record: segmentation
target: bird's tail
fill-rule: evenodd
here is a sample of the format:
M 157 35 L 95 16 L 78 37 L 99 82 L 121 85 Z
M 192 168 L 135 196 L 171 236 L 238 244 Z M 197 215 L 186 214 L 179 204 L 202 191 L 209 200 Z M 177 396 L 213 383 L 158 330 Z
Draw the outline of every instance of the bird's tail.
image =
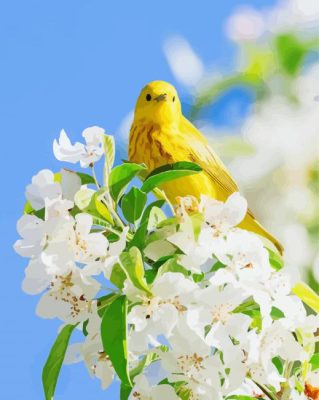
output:
M 278 251 L 281 256 L 284 252 L 284 248 L 280 242 L 261 225 L 248 211 L 243 221 L 238 225 L 241 228 L 251 231 L 264 237 L 268 240 L 271 241 Z

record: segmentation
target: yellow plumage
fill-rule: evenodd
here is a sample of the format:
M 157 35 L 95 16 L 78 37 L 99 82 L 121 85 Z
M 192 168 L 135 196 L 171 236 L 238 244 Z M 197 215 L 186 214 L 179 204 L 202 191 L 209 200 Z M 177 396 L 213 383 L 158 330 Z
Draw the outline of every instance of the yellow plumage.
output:
M 143 88 L 136 104 L 134 118 L 130 133 L 129 152 L 129 160 L 138 163 L 145 163 L 150 170 L 166 164 L 181 161 L 191 161 L 201 166 L 203 171 L 196 175 L 180 178 L 165 184 L 161 187 L 171 202 L 176 205 L 176 197 L 191 195 L 197 198 L 202 194 L 224 201 L 234 192 L 239 191 L 238 187 L 222 162 L 209 145 L 205 137 L 197 130 L 195 126 L 182 115 L 181 106 L 176 90 L 172 85 L 162 81 L 153 81 Z M 254 232 L 266 238 L 272 242 L 282 255 L 283 247 L 255 218 L 249 209 L 246 216 L 240 225 L 243 228 Z

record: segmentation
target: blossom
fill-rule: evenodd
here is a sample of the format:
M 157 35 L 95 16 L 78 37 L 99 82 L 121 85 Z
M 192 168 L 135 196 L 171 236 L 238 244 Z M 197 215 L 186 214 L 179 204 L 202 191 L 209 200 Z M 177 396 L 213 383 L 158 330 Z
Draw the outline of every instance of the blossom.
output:
M 217 271 L 213 279 L 216 285 L 236 280 L 243 281 L 263 281 L 269 277 L 271 272 L 267 250 L 263 246 L 261 240 L 256 236 L 247 231 L 241 230 L 237 230 L 228 234 L 222 248 L 219 249 L 216 255 L 221 262 L 226 265 L 226 268 Z
M 31 205 L 35 210 L 39 210 L 44 207 L 45 203 L 45 199 L 53 199 L 59 197 L 62 193 L 62 189 L 59 183 L 55 181 L 53 172 L 46 169 L 42 170 L 32 178 L 32 183 L 27 186 L 25 194 Z
M 258 236 L 239 227 L 247 211 L 247 201 L 236 192 L 223 202 L 203 196 L 199 201 L 191 196 L 180 198 L 175 217 L 167 219 L 162 213 L 160 225 L 152 223 L 152 213 L 148 216 L 146 210 L 142 213 L 143 230 L 138 221 L 126 227 L 120 212 L 121 202 L 114 204 L 107 194 L 105 205 L 115 218 L 107 222 L 91 200 L 96 190 L 82 186 L 80 176 L 74 172 L 64 169 L 58 174 L 43 169 L 34 177 L 26 192 L 31 206 L 25 207 L 29 213 L 18 219 L 17 230 L 21 237 L 14 245 L 16 252 L 29 259 L 22 286 L 26 293 L 40 296 L 35 313 L 44 318 L 57 318 L 83 333 L 82 341 L 68 345 L 64 363 L 70 363 L 83 361 L 90 375 L 100 380 L 102 389 L 108 388 L 118 372 L 130 399 L 149 400 L 187 398 L 197 400 L 222 400 L 242 395 L 256 397 L 268 392 L 283 392 L 287 398 L 299 400 L 317 391 L 318 371 L 310 368 L 317 340 L 316 333 L 319 326 L 318 315 L 308 315 L 303 303 L 292 291 L 297 278 L 290 265 L 280 269 L 281 263 L 274 254 L 267 250 Z M 101 142 L 100 131 L 91 128 L 84 133 L 87 145 L 77 144 L 71 145 L 65 133 L 55 147 L 59 154 L 69 149 L 69 160 L 90 164 L 96 159 Z M 109 329 L 101 329 L 101 321 L 108 323 Z M 297 361 L 301 368 L 291 368 Z
M 228 19 L 226 27 L 226 31 L 228 35 L 232 40 L 237 41 L 252 41 L 258 39 L 263 33 L 265 29 L 265 24 L 263 15 L 255 10 L 251 8 L 245 7 L 235 13 Z
M 57 275 L 53 277 L 50 283 L 50 290 L 44 293 L 39 302 L 36 311 L 38 315 L 44 318 L 58 318 L 66 322 L 73 323 L 86 320 L 92 312 L 92 302 L 101 285 L 95 279 L 85 277 L 79 270 L 75 269 L 64 275 Z
M 81 143 L 77 142 L 73 145 L 71 143 L 69 138 L 63 129 L 60 133 L 59 141 L 54 140 L 53 147 L 53 151 L 56 158 L 61 161 L 66 161 L 71 163 L 75 163 L 80 162 L 82 168 L 86 168 L 99 160 L 103 154 L 103 149 L 102 144 L 103 136 L 105 132 L 102 128 L 96 126 L 92 126 L 94 127 L 86 128 L 82 133 L 82 135 L 85 140 L 86 144 L 85 145 Z
M 156 386 L 151 386 L 145 376 L 139 374 L 134 380 L 134 386 L 132 389 L 129 399 L 134 400 L 158 400 L 167 399 L 174 400 L 180 398 L 176 394 L 174 390 L 171 386 L 167 384 L 163 384 Z
M 187 314 L 188 324 L 210 345 L 224 351 L 232 348 L 232 340 L 241 341 L 247 333 L 251 322 L 251 318 L 243 314 L 233 312 L 239 305 L 245 301 L 248 296 L 242 289 L 236 289 L 229 284 L 224 288 L 211 285 L 197 292 L 196 295 L 197 305 L 191 308 Z M 209 326 L 208 334 L 206 331 Z
M 44 221 L 37 217 L 33 215 L 24 214 L 19 220 L 17 224 L 17 230 L 22 239 L 17 240 L 14 245 L 15 251 L 22 256 L 32 258 L 40 254 L 43 248 L 45 243 L 44 232 Z
M 181 317 L 183 318 L 194 295 L 197 289 L 197 285 L 180 273 L 171 272 L 167 272 L 156 278 L 150 289 L 152 293 L 152 297 L 133 289 L 127 280 L 123 291 L 133 300 L 139 300 L 139 304 L 136 305 L 128 315 L 128 322 L 134 325 L 134 331 L 132 334 L 132 340 L 139 341 L 145 344 L 145 338 L 148 334 L 148 340 L 152 341 L 151 336 L 155 339 L 159 335 L 164 335 L 168 338 Z
M 239 224 L 244 218 L 246 214 L 247 210 L 247 203 L 246 199 L 241 196 L 238 192 L 232 193 L 225 202 L 218 201 L 203 195 L 201 196 L 201 200 L 199 206 L 199 211 L 203 214 L 206 224 L 213 228 L 215 235 L 220 235 L 226 232 L 231 228 Z
M 66 364 L 70 364 L 84 361 L 90 375 L 101 380 L 101 388 L 106 389 L 112 382 L 114 378 L 114 370 L 109 358 L 104 352 L 100 334 L 100 319 L 96 313 L 96 304 L 92 303 L 92 312 L 86 326 L 87 335 L 84 342 L 75 343 L 68 346 L 67 353 L 64 362 Z

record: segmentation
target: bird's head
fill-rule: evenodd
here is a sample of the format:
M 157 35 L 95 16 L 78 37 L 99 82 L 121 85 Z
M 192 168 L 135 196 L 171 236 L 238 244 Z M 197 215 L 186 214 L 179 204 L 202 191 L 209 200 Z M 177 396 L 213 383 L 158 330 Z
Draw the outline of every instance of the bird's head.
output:
M 135 120 L 144 120 L 148 122 L 156 123 L 162 126 L 165 125 L 171 125 L 178 124 L 181 113 L 181 104 L 174 86 L 164 81 L 153 81 L 146 85 L 142 90 L 138 98 L 135 109 Z

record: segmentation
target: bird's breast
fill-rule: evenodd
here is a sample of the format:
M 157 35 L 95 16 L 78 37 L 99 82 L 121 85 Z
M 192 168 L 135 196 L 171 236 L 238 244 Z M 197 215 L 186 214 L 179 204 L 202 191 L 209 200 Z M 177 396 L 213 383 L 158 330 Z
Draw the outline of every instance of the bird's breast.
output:
M 145 163 L 150 171 L 151 170 L 165 164 L 172 162 L 172 154 L 168 151 L 167 144 L 171 139 L 169 134 L 158 125 L 150 123 L 142 123 L 133 125 L 130 132 L 129 149 L 129 160 L 138 163 Z

